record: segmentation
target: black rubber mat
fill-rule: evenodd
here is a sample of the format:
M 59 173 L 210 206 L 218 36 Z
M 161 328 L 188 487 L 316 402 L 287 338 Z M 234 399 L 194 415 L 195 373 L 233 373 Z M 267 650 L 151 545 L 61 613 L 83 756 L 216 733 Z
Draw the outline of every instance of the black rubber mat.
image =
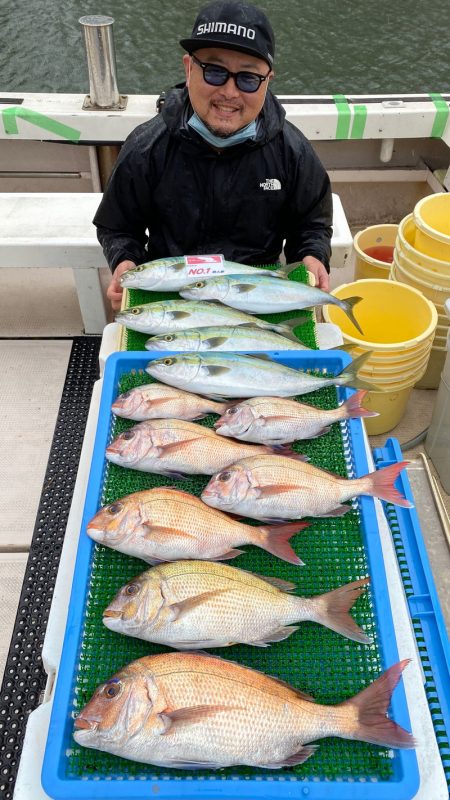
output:
M 101 337 L 91 336 L 74 338 L 33 535 L 0 695 L 0 800 L 10 800 L 13 795 L 28 715 L 37 707 L 46 683 L 46 674 L 43 668 L 41 654 L 78 467 L 93 386 L 99 376 L 98 361 Z

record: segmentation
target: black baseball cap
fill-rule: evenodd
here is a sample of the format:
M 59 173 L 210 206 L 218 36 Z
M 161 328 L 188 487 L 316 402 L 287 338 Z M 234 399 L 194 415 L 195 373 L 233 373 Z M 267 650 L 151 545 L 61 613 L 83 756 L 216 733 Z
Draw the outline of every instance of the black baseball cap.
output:
M 264 59 L 271 68 L 274 60 L 275 42 L 273 30 L 265 14 L 258 8 L 250 4 L 242 2 L 229 0 L 218 0 L 209 4 L 201 9 L 195 21 L 191 37 L 180 40 L 181 46 L 190 53 L 204 47 L 217 47 L 240 51 Z

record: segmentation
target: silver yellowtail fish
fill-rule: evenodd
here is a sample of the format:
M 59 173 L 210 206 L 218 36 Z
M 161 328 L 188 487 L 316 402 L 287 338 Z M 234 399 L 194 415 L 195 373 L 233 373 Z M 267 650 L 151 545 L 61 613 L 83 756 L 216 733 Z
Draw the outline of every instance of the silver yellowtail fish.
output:
M 170 292 L 177 291 L 183 287 L 196 282 L 201 278 L 206 280 L 221 275 L 238 273 L 252 275 L 261 273 L 276 275 L 277 271 L 269 271 L 263 268 L 249 266 L 225 260 L 215 262 L 208 256 L 203 256 L 204 263 L 189 263 L 189 259 L 184 256 L 154 260 L 140 265 L 123 273 L 120 279 L 121 287 L 128 288 Z
M 168 351 L 195 352 L 250 350 L 248 351 L 287 350 L 312 350 L 299 341 L 294 341 L 271 331 L 251 325 L 244 324 L 239 326 L 210 326 L 202 328 L 195 328 L 154 336 L 147 340 L 145 346 L 147 350 Z
M 266 358 L 232 353 L 208 353 L 202 354 L 186 353 L 158 359 L 150 362 L 146 367 L 147 372 L 161 382 L 215 399 L 269 396 L 291 397 L 304 394 L 330 385 L 341 385 L 370 390 L 377 390 L 376 386 L 359 378 L 357 373 L 371 354 L 369 350 L 353 361 L 337 375 L 320 376 L 288 367 Z
M 252 314 L 267 314 L 304 309 L 329 304 L 336 305 L 344 311 L 357 329 L 362 335 L 363 332 L 353 313 L 354 306 L 361 301 L 361 297 L 350 297 L 343 300 L 312 286 L 270 275 L 258 275 L 250 276 L 236 274 L 222 276 L 206 280 L 201 280 L 180 290 L 180 295 L 186 299 L 197 300 L 215 300 L 234 308 Z
M 211 413 L 222 414 L 226 411 L 228 403 L 220 403 L 207 398 L 162 384 L 154 382 L 150 384 L 135 387 L 119 395 L 112 405 L 112 411 L 117 416 L 140 422 L 150 419 L 161 418 L 174 418 L 186 420 L 198 420 Z
M 309 525 L 303 521 L 279 526 L 255 526 L 244 523 L 208 506 L 195 496 L 180 490 L 164 487 L 157 487 L 125 496 L 99 510 L 87 526 L 87 534 L 96 542 L 149 563 L 182 559 L 198 559 L 229 560 L 245 552 L 237 548 L 250 544 L 263 549 L 281 559 L 297 565 L 303 564 L 290 545 L 289 539 Z
M 211 474 L 246 456 L 255 455 L 259 453 L 276 453 L 277 449 L 270 446 L 246 444 L 222 438 L 211 429 L 191 422 L 175 419 L 156 419 L 138 423 L 115 438 L 106 449 L 106 458 L 113 463 L 128 468 L 178 478 L 196 474 Z M 305 458 L 288 449 L 289 455 L 294 459 Z M 279 448 L 280 453 L 287 452 Z
M 115 318 L 117 322 L 133 330 L 147 334 L 170 333 L 174 331 L 215 325 L 226 326 L 233 326 L 245 324 L 251 324 L 266 330 L 274 330 L 279 333 L 298 342 L 293 332 L 293 327 L 302 323 L 304 319 L 281 323 L 273 323 L 265 321 L 218 303 L 210 303 L 199 301 L 192 301 L 180 299 L 150 303 L 125 309 L 117 313 Z
M 295 442 L 295 440 L 315 438 L 327 433 L 333 423 L 349 419 L 377 416 L 377 412 L 366 410 L 361 405 L 367 392 L 362 390 L 354 394 L 337 408 L 326 410 L 285 398 L 275 397 L 257 397 L 248 399 L 228 408 L 214 425 L 217 434 L 255 443 L 278 444 Z
M 317 622 L 355 641 L 369 644 L 372 640 L 357 625 L 348 612 L 369 582 L 367 578 L 353 582 L 328 593 L 309 598 L 304 598 L 289 594 L 296 588 L 294 584 L 276 578 L 261 576 L 224 564 L 193 560 L 162 564 L 143 573 L 125 585 L 103 612 L 103 623 L 111 630 L 134 637 L 180 649 L 195 649 L 209 647 L 223 647 L 238 643 L 264 647 L 287 638 L 298 629 L 294 623 L 305 621 Z
M 408 462 L 396 463 L 358 478 L 346 479 L 308 464 L 298 462 L 287 458 L 263 455 L 244 459 L 213 476 L 200 497 L 207 504 L 225 511 L 264 521 L 281 521 L 306 517 L 330 517 L 341 516 L 351 509 L 343 503 L 362 494 L 378 497 L 399 506 L 408 507 L 412 505 L 394 486 L 395 480 Z
M 413 748 L 416 744 L 411 734 L 386 717 L 391 696 L 409 660 L 400 661 L 356 696 L 334 706 L 317 703 L 309 696 L 281 681 L 236 663 L 201 653 L 172 653 L 144 657 L 129 664 L 100 686 L 75 720 L 74 738 L 79 745 L 93 748 L 142 763 L 149 763 L 167 768 L 210 769 L 239 765 L 277 769 L 301 764 L 314 753 L 316 746 L 308 744 L 323 737 L 335 736 L 353 740 L 361 740 L 396 748 Z

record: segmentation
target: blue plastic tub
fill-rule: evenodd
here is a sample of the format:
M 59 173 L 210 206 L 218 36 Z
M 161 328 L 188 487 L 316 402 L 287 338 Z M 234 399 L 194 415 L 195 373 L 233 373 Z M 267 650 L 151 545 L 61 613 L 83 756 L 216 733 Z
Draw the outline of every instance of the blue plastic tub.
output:
M 415 751 L 396 750 L 391 752 L 392 774 L 388 780 L 375 780 L 361 776 L 343 776 L 335 780 L 299 776 L 294 773 L 280 775 L 275 771 L 242 775 L 231 775 L 211 772 L 206 776 L 188 772 L 172 777 L 169 769 L 164 776 L 152 776 L 152 768 L 138 777 L 130 776 L 118 769 L 117 774 L 68 776 L 67 765 L 73 743 L 74 694 L 83 636 L 91 564 L 95 545 L 85 532 L 86 525 L 100 507 L 106 466 L 104 453 L 111 436 L 113 417 L 109 408 L 117 395 L 121 375 L 144 368 L 150 360 L 161 357 L 161 353 L 121 353 L 109 357 L 106 363 L 97 430 L 85 504 L 62 654 L 55 691 L 42 774 L 42 784 L 48 795 L 56 800 L 111 798 L 122 800 L 155 796 L 174 798 L 182 796 L 188 798 L 211 797 L 248 799 L 253 798 L 312 798 L 320 800 L 410 800 L 417 792 L 419 776 Z M 378 634 L 378 643 L 382 668 L 386 668 L 399 661 L 373 498 L 362 496 L 358 501 L 364 546 L 371 579 L 371 589 Z M 286 352 L 267 354 L 284 365 L 303 369 L 324 370 L 337 375 L 351 359 L 345 352 Z M 368 473 L 363 430 L 360 419 L 346 422 L 345 449 L 355 477 Z M 399 725 L 411 730 L 404 688 L 401 681 L 393 696 L 390 714 Z M 339 400 L 345 400 L 354 390 L 339 388 L 338 393 Z M 233 658 L 232 650 L 222 652 L 224 658 Z M 308 690 L 314 697 L 314 686 L 308 685 Z M 356 744 L 343 742 L 343 746 L 351 747 Z

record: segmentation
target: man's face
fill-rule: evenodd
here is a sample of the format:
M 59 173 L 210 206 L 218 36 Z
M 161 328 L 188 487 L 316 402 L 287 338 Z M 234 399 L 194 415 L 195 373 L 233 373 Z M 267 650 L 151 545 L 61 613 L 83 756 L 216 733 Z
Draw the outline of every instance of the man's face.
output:
M 263 81 L 255 93 L 240 92 L 231 76 L 223 86 L 211 86 L 204 81 L 202 68 L 187 54 L 183 57 L 190 100 L 195 112 L 213 133 L 220 136 L 227 136 L 236 132 L 256 119 L 264 103 L 268 81 Z M 235 73 L 241 71 L 257 73 L 262 76 L 267 74 L 269 68 L 264 60 L 241 52 L 218 48 L 201 48 L 194 53 L 198 61 L 221 66 Z M 271 71 L 269 78 L 274 75 Z

